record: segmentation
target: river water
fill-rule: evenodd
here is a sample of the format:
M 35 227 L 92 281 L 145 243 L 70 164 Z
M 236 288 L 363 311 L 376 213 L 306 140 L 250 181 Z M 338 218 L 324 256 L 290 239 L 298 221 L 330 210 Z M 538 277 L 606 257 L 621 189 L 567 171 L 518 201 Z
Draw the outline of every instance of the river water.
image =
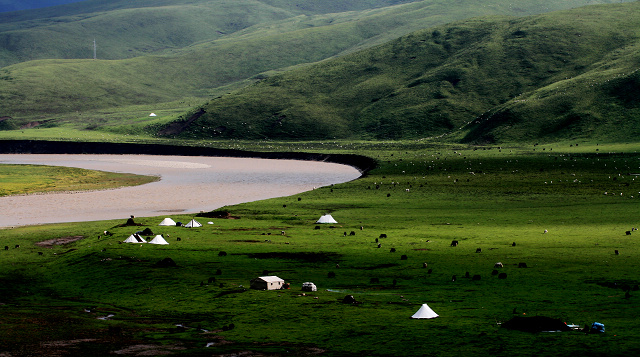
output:
M 228 205 L 296 194 L 324 186 L 354 180 L 360 176 L 360 172 L 352 167 L 338 164 L 308 161 L 215 157 L 120 155 L 0 154 L 0 164 L 37 164 L 75 167 L 96 170 L 161 176 L 160 181 L 139 186 L 100 191 L 38 194 L 0 197 L 0 227 L 9 227 L 38 224 L 116 219 L 125 219 L 132 215 L 145 217 L 208 211 Z

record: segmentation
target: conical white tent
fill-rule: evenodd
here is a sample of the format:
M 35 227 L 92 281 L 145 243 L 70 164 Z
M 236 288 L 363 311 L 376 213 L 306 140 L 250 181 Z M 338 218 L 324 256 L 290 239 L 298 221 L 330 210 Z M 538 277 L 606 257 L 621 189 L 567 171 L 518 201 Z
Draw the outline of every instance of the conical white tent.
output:
M 163 238 L 163 236 L 162 235 L 156 235 L 152 240 L 147 243 L 153 244 L 166 245 L 170 244 Z
M 316 223 L 338 223 L 330 214 L 326 214 L 326 215 L 321 216 Z
M 421 308 L 413 315 L 411 317 L 415 319 L 429 319 L 438 317 L 439 315 L 434 312 L 427 304 L 422 304 Z
M 166 218 L 158 225 L 163 226 L 176 226 L 176 222 L 170 218 Z
M 202 224 L 198 222 L 194 219 L 193 218 L 190 222 L 185 225 L 184 226 L 184 227 L 191 228 L 198 227 L 202 227 Z
M 127 239 L 122 242 L 126 243 L 147 243 L 140 235 L 136 234 L 131 234 Z

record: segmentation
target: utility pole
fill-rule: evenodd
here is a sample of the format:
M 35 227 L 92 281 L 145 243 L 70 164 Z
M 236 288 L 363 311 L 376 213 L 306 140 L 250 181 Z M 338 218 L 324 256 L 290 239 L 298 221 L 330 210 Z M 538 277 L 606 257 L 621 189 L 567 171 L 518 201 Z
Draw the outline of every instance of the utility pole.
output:
M 93 58 L 94 60 L 97 59 L 97 50 L 96 41 L 94 37 L 93 44 Z

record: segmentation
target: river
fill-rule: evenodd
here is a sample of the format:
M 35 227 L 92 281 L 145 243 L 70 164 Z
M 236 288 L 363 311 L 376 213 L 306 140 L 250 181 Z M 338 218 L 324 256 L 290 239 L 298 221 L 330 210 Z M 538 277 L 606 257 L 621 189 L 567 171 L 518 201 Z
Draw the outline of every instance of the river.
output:
M 189 156 L 119 155 L 18 154 L 0 154 L 0 164 L 36 164 L 75 167 L 96 170 L 161 176 L 159 181 L 139 186 L 100 191 L 52 193 L 0 197 L 0 227 L 10 227 L 39 224 L 117 219 L 125 219 L 132 215 L 145 217 L 175 214 L 186 214 L 212 210 L 228 205 L 296 194 L 324 186 L 354 180 L 360 176 L 360 172 L 351 166 L 322 162 L 291 160 Z

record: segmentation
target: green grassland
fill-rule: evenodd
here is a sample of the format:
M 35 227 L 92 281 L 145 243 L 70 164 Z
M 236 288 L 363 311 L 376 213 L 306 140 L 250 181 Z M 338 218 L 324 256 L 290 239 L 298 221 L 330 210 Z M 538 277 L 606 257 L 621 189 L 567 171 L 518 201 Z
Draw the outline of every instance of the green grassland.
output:
M 247 149 L 360 153 L 377 159 L 380 165 L 361 179 L 296 195 L 222 208 L 239 219 L 196 218 L 205 226 L 195 229 L 157 226 L 162 217 L 135 217 L 140 226 L 122 227 L 123 220 L 23 227 L 0 231 L 0 242 L 10 250 L 1 250 L 0 349 L 18 355 L 53 353 L 107 355 L 112 351 L 150 350 L 152 354 L 203 355 L 234 353 L 347 355 L 357 353 L 368 355 L 495 356 L 626 355 L 639 351 L 638 296 L 638 233 L 624 234 L 637 225 L 640 161 L 637 144 L 601 144 L 575 141 L 543 145 L 466 146 L 407 140 L 403 142 L 341 142 L 243 143 Z M 534 334 L 503 329 L 498 325 L 515 315 L 549 316 L 582 325 L 597 321 L 605 324 L 608 332 L 599 336 L 575 332 Z M 165 236 L 171 245 L 159 246 L 119 243 L 132 233 L 147 227 Z M 277 275 L 292 284 L 290 290 L 260 291 L 248 289 L 250 279 L 265 274 Z M 433 320 L 413 320 L 409 317 L 425 302 L 441 316 Z M 329 211 L 340 223 L 315 229 L 317 217 Z M 83 237 L 69 244 L 39 246 L 35 243 L 66 237 Z M 302 295 L 301 284 L 307 280 L 316 283 L 319 291 Z M 495 262 L 503 262 L 506 280 L 492 274 Z M 160 268 L 155 263 L 169 256 L 178 267 Z M 353 295 L 360 304 L 342 304 L 344 295 Z M 173 220 L 185 222 L 193 217 L 177 215 Z M 451 240 L 459 240 L 458 247 L 450 247 Z M 480 281 L 464 277 L 481 275 Z M 107 321 L 97 318 L 113 314 Z
M 97 128 L 105 121 L 103 113 L 115 112 L 133 106 L 174 103 L 174 110 L 186 111 L 180 102 L 189 102 L 196 97 L 202 103 L 291 67 L 339 56 L 386 42 L 411 32 L 474 16 L 499 15 L 525 15 L 608 1 L 519 1 L 496 0 L 480 4 L 472 1 L 433 1 L 408 2 L 376 1 L 349 2 L 349 8 L 341 2 L 305 2 L 300 8 L 286 2 L 173 2 L 171 7 L 165 2 L 117 2 L 91 1 L 71 4 L 60 8 L 29 11 L 2 21 L 3 56 L 23 56 L 0 69 L 0 115 L 15 118 L 12 127 L 29 127 L 46 121 L 47 125 L 73 125 L 77 128 Z M 311 102 L 303 111 L 324 113 L 332 119 L 338 114 Z M 378 92 L 390 84 L 384 80 L 382 89 L 373 81 L 362 89 Z M 92 43 L 94 36 L 98 43 L 98 60 L 92 60 Z M 88 111 L 97 114 L 87 120 L 77 115 Z M 148 130 L 153 132 L 157 127 L 150 121 Z M 336 127 L 343 126 L 336 119 Z
M 0 165 L 0 196 L 37 193 L 69 191 L 81 191 L 113 188 L 138 185 L 156 181 L 157 177 L 89 170 L 76 168 L 58 167 L 42 165 L 6 165 Z

